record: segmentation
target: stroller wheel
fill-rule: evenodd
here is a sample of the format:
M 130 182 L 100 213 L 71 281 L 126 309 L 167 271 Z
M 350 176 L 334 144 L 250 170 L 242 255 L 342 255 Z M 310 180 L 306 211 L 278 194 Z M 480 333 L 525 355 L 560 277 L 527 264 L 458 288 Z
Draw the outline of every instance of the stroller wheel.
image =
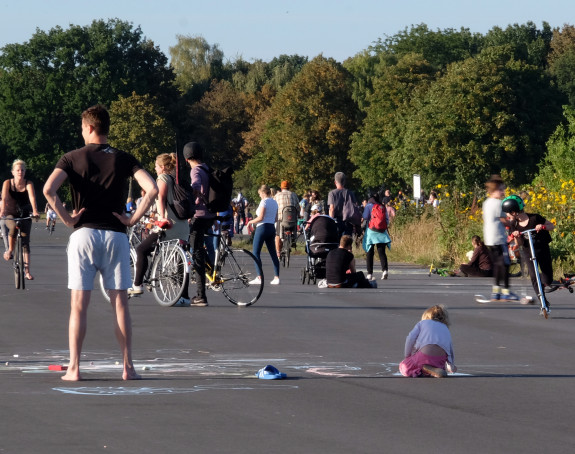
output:
M 301 273 L 302 285 L 305 284 L 307 276 L 307 269 L 305 268 L 301 270 Z

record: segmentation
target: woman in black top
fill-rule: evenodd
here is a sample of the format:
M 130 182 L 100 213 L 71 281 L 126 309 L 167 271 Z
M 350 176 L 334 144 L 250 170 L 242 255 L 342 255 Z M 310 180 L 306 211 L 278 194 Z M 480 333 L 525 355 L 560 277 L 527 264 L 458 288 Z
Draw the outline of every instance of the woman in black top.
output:
M 23 160 L 18 159 L 13 162 L 12 169 L 13 178 L 8 180 L 4 181 L 2 188 L 2 200 L 0 204 L 0 217 L 7 217 L 6 224 L 9 230 L 9 250 L 4 253 L 4 259 L 8 260 L 12 259 L 17 235 L 16 224 L 11 218 L 34 216 L 32 217 L 38 217 L 35 193 L 33 183 L 25 179 L 26 165 Z M 24 258 L 25 272 L 25 278 L 29 280 L 34 279 L 30 272 L 30 250 L 29 246 L 30 240 L 31 220 L 21 221 L 22 242 Z

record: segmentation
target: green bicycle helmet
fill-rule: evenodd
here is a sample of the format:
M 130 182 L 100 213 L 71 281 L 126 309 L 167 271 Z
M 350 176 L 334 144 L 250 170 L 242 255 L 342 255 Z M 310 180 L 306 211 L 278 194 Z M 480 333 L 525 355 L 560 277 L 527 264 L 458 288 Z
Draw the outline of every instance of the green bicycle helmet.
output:
M 513 212 L 518 213 L 523 211 L 525 206 L 523 199 L 517 195 L 511 195 L 502 200 L 502 210 L 506 213 L 511 213 Z

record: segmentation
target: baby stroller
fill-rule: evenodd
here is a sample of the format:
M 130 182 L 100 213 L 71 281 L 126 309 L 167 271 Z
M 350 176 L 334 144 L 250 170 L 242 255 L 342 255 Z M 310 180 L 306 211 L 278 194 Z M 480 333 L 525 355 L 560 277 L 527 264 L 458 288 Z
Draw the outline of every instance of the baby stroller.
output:
M 306 267 L 301 271 L 302 280 L 302 284 L 313 282 L 315 285 L 318 279 L 324 279 L 326 274 L 326 258 L 329 252 L 339 246 L 339 236 L 336 221 L 330 217 L 325 215 L 321 215 L 314 218 L 308 227 L 304 229 L 305 246 L 307 257 Z

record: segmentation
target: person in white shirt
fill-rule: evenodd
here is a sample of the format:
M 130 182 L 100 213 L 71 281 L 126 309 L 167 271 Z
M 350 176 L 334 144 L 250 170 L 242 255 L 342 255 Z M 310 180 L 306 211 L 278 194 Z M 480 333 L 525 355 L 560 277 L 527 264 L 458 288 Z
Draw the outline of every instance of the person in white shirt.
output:
M 493 267 L 494 285 L 492 286 L 491 301 L 519 301 L 519 297 L 510 291 L 509 286 L 509 270 L 510 261 L 508 251 L 506 230 L 505 228 L 508 223 L 506 216 L 502 209 L 502 200 L 505 195 L 505 185 L 502 179 L 497 175 L 493 175 L 485 185 L 489 197 L 483 202 L 484 242 L 485 246 L 487 246 Z
M 408 335 L 405 342 L 404 359 L 399 365 L 399 369 L 402 375 L 408 377 L 415 377 L 426 375 L 438 378 L 447 377 L 447 371 L 454 373 L 458 370 L 454 363 L 454 356 L 451 335 L 448 327 L 450 323 L 447 309 L 442 305 L 436 305 L 425 310 L 420 321 L 415 326 Z
M 277 220 L 278 212 L 278 204 L 271 196 L 271 189 L 266 185 L 262 185 L 258 191 L 261 201 L 256 211 L 256 217 L 248 222 L 248 225 L 256 225 L 256 228 L 253 241 L 253 254 L 258 260 L 257 266 L 258 276 L 253 280 L 249 284 L 260 284 L 262 278 L 263 272 L 261 268 L 261 261 L 260 256 L 263 245 L 265 242 L 272 260 L 274 268 L 274 278 L 269 284 L 276 285 L 280 284 L 279 275 L 279 261 L 276 251 L 275 239 L 276 233 L 275 224 Z

